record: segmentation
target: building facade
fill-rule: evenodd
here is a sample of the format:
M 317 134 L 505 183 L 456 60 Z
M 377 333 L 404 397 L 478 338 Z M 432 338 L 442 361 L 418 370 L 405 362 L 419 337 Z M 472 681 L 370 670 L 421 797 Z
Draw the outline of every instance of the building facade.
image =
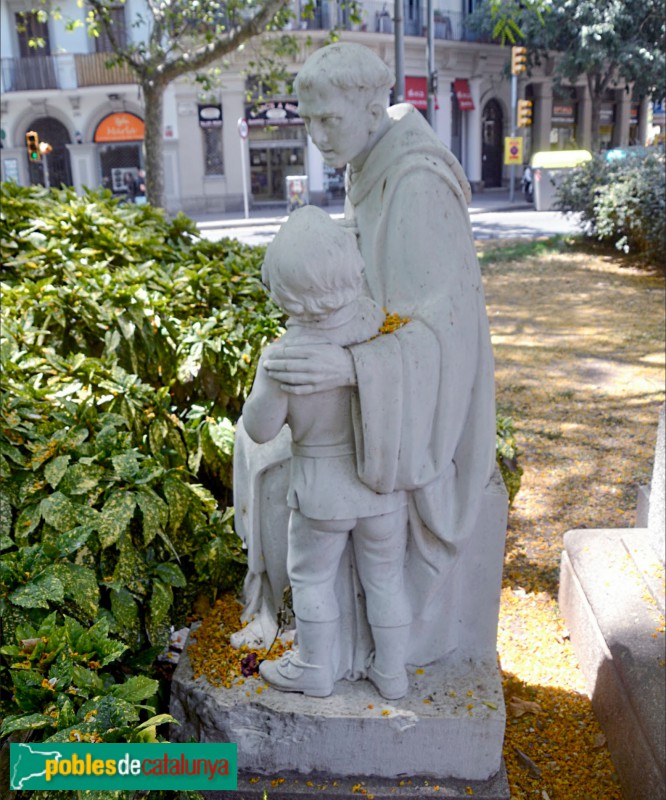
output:
M 76 188 L 106 186 L 116 195 L 130 194 L 143 167 L 142 145 L 144 133 L 142 97 L 132 72 L 120 66 L 107 67 L 111 49 L 105 37 L 89 38 L 84 26 L 68 32 L 65 19 L 86 14 L 73 0 L 64 0 L 62 19 L 40 18 L 29 11 L 32 4 L 25 0 L 0 0 L 2 148 L 0 154 L 3 180 L 14 180 L 20 184 L 72 185 Z M 202 214 L 242 209 L 247 196 L 251 206 L 285 202 L 289 176 L 307 175 L 310 201 L 324 203 L 342 189 L 340 175 L 328 170 L 306 133 L 293 96 L 272 97 L 259 104 L 246 103 L 251 46 L 229 58 L 219 90 L 204 96 L 191 78 L 180 79 L 167 88 L 164 108 L 165 178 L 167 210 Z M 479 40 L 464 26 L 475 0 L 435 0 L 434 55 L 437 87 L 434 127 L 440 139 L 454 151 L 476 191 L 504 185 L 510 175 L 504 163 L 504 138 L 513 132 L 511 113 L 510 48 Z M 539 70 L 519 80 L 519 96 L 533 101 L 533 125 L 518 132 L 525 137 L 524 160 L 538 150 L 591 147 L 591 103 L 585 83 L 557 90 L 552 79 L 554 62 L 546 60 Z M 330 27 L 339 27 L 341 40 L 370 46 L 391 68 L 395 66 L 392 3 L 369 0 L 362 3 L 362 23 L 352 23 L 338 0 L 318 0 L 314 17 L 299 19 L 299 0 L 294 0 L 295 19 L 291 31 L 300 45 L 288 68 L 295 74 L 311 51 L 325 42 Z M 426 113 L 427 84 L 425 0 L 404 0 L 405 99 Z M 630 93 L 622 86 L 609 92 L 602 109 L 602 140 L 605 147 L 644 143 L 649 134 L 651 106 L 632 102 Z M 131 24 L 143 6 L 143 0 L 130 0 L 114 9 L 114 24 L 121 41 L 141 36 L 141 29 Z M 29 160 L 24 135 L 33 130 L 54 149 L 48 157 L 36 163 Z M 38 49 L 29 45 L 34 38 L 44 42 Z

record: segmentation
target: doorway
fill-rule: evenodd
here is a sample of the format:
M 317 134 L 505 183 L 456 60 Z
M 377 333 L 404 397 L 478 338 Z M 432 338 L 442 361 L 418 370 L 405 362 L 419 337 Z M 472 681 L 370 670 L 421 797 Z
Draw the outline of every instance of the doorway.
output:
M 491 98 L 485 105 L 482 115 L 482 179 L 485 188 L 501 187 L 502 183 L 503 155 L 502 143 L 503 133 L 503 113 L 499 102 Z
M 41 160 L 37 163 L 29 159 L 28 164 L 30 184 L 39 184 L 44 186 L 48 185 L 56 188 L 73 185 L 69 153 L 66 145 L 70 143 L 70 137 L 67 129 L 64 124 L 51 117 L 42 117 L 33 121 L 26 132 L 31 131 L 37 132 L 40 142 L 51 144 L 52 152 L 46 156 L 42 156 Z
M 253 145 L 250 149 L 251 177 L 251 190 L 254 202 L 280 202 L 286 200 L 286 176 L 291 175 L 299 175 L 304 174 L 304 149 L 301 145 L 284 147 L 282 142 L 279 146 L 272 146 L 272 143 L 263 143 L 259 146 Z
M 104 144 L 99 150 L 102 186 L 111 190 L 114 195 L 133 197 L 133 188 L 142 167 L 141 144 L 126 143 L 128 144 Z

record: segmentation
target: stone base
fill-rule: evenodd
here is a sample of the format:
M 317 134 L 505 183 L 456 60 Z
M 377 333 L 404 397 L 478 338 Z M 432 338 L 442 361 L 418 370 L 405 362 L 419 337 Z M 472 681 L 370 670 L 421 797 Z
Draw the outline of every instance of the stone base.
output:
M 413 779 L 418 776 L 439 781 L 450 778 L 466 781 L 487 781 L 500 771 L 505 715 L 500 676 L 496 662 L 452 669 L 438 663 L 410 673 L 410 692 L 399 701 L 385 701 L 367 680 L 337 682 L 333 696 L 323 699 L 279 692 L 253 678 L 229 689 L 212 688 L 204 678 L 193 680 L 188 655 L 184 653 L 172 680 L 171 714 L 182 723 L 170 731 L 174 741 L 237 742 L 239 773 L 274 778 L 293 773 L 307 776 L 316 773 L 328 780 L 351 778 Z
M 278 779 L 257 776 L 250 773 L 241 773 L 238 777 L 238 787 L 236 791 L 212 792 L 202 792 L 208 800 L 263 800 L 265 790 L 271 800 L 358 800 L 369 796 L 377 800 L 426 800 L 430 798 L 480 798 L 484 800 L 509 800 L 510 793 L 503 761 L 499 773 L 487 781 L 463 781 L 451 779 L 440 780 L 419 778 L 411 779 L 345 778 L 337 779 L 315 774 L 305 777 L 298 774 L 284 775 Z
M 664 569 L 650 544 L 648 531 L 644 529 L 620 529 L 616 530 L 574 530 L 565 535 L 561 570 L 559 603 L 570 632 L 572 642 L 586 680 L 593 707 L 602 727 L 627 800 L 664 800 L 666 796 L 665 768 L 666 756 L 666 710 L 664 626 Z

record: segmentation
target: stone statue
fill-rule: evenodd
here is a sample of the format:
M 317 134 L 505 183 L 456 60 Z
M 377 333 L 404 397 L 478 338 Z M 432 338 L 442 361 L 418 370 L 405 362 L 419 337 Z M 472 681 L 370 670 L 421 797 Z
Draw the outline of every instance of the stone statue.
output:
M 404 644 L 397 645 L 397 664 L 422 665 L 452 655 L 493 660 L 506 508 L 495 471 L 495 422 L 493 361 L 482 283 L 466 206 L 470 198 L 470 187 L 458 162 L 411 104 L 386 107 L 394 75 L 371 50 L 344 42 L 319 49 L 305 63 L 295 82 L 300 112 L 311 138 L 330 167 L 347 166 L 344 226 L 355 233 L 364 265 L 363 293 L 378 306 L 408 322 L 391 333 L 372 338 L 321 330 L 329 341 L 310 341 L 312 325 L 300 327 L 304 336 L 288 333 L 294 344 L 270 348 L 262 360 L 257 380 L 280 388 L 282 422 L 292 402 L 311 397 L 314 409 L 319 400 L 351 394 L 354 456 L 358 478 L 372 494 L 400 504 L 370 514 L 407 515 L 407 538 L 401 574 L 407 601 L 379 610 L 367 587 L 372 582 L 359 559 L 358 547 L 348 545 L 333 581 L 340 617 L 336 624 L 330 611 L 314 618 L 336 627 L 336 644 L 331 650 L 334 679 L 373 677 L 372 667 L 388 676 L 402 674 L 398 667 L 380 666 L 381 630 L 403 627 Z M 238 428 L 234 478 L 237 527 L 248 548 L 249 573 L 246 583 L 246 628 L 234 635 L 233 643 L 270 644 L 276 631 L 275 614 L 287 579 L 285 477 L 290 456 L 287 428 L 269 445 L 253 445 L 240 421 Z M 299 253 L 295 243 L 293 269 L 309 257 L 314 278 L 322 262 L 339 263 L 331 251 Z M 272 667 L 267 680 L 297 688 L 299 663 L 293 662 L 279 679 Z M 293 517 L 288 541 L 311 533 L 298 514 L 313 518 L 309 511 L 301 508 Z M 374 678 L 375 685 L 386 695 L 401 692 L 405 680 Z M 305 556 L 303 563 L 289 563 L 291 579 L 310 563 Z M 332 481 L 328 494 L 337 509 L 339 486 Z M 403 545 L 394 531 L 390 539 L 401 553 Z M 337 548 L 326 565 L 338 562 Z
M 287 422 L 292 434 L 292 455 L 287 503 L 290 508 L 287 563 L 298 637 L 298 653 L 290 651 L 278 661 L 263 661 L 260 674 L 275 688 L 318 696 L 330 696 L 334 682 L 331 655 L 337 635 L 340 614 L 335 585 L 338 569 L 351 532 L 357 568 L 365 596 L 374 647 L 367 674 L 384 698 L 396 699 L 405 695 L 408 686 L 405 659 L 411 616 L 404 584 L 404 562 L 407 534 L 407 494 L 404 490 L 377 493 L 360 480 L 357 469 L 353 417 L 360 426 L 358 405 L 353 403 L 351 386 L 347 385 L 301 394 L 288 391 L 291 385 L 281 386 L 265 366 L 273 359 L 289 357 L 292 348 L 329 346 L 348 347 L 378 336 L 386 315 L 372 299 L 361 294 L 363 263 L 353 234 L 343 229 L 323 211 L 311 205 L 293 213 L 267 249 L 262 278 L 276 303 L 289 314 L 286 335 L 266 349 L 259 363 L 255 383 L 243 411 L 245 431 L 258 444 L 275 439 Z

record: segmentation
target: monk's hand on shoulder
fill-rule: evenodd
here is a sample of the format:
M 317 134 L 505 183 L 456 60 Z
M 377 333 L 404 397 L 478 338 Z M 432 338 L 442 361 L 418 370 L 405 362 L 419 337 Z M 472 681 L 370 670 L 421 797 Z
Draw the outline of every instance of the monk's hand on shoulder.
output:
M 282 389 L 286 392 L 294 394 L 308 394 L 356 384 L 356 376 L 352 357 L 348 350 L 337 344 L 321 344 L 284 346 L 276 348 L 265 360 L 264 366 L 270 377 L 279 382 Z

